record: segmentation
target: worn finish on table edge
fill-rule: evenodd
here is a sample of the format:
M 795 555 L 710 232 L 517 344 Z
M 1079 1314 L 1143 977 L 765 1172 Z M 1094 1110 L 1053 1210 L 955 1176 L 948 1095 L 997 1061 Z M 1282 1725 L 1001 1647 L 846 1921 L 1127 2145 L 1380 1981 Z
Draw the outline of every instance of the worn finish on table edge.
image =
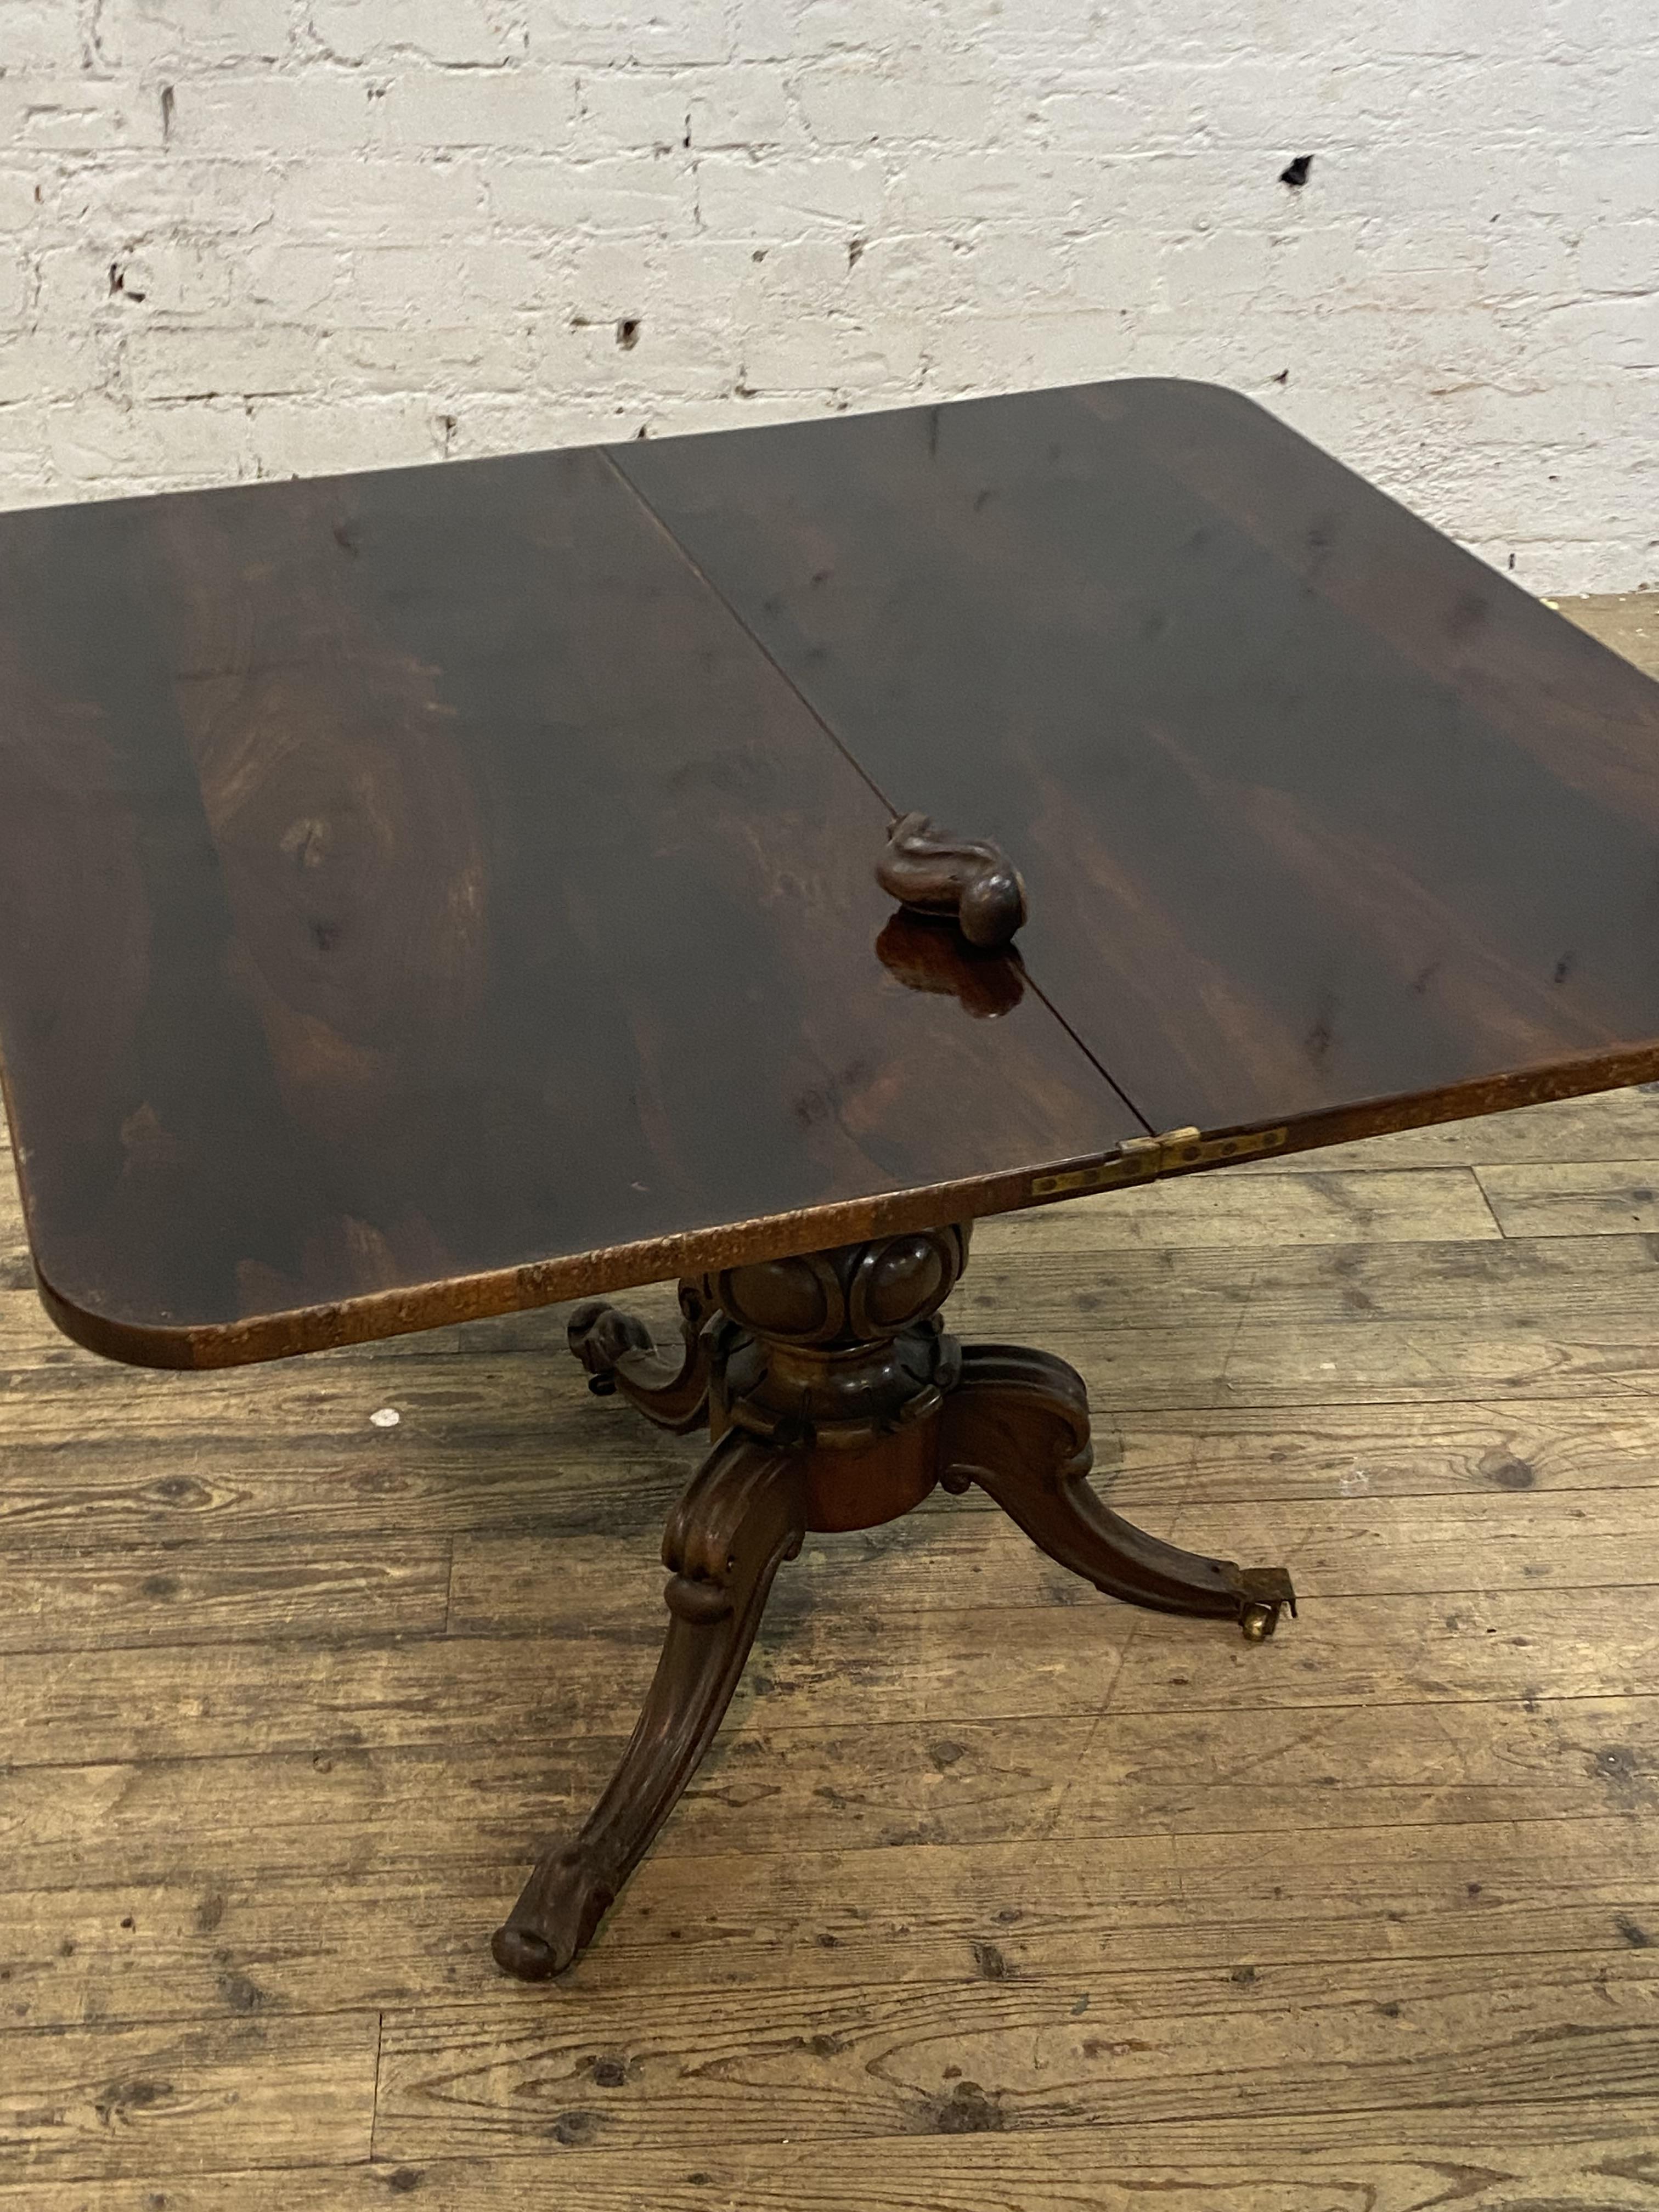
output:
M 173 1328 L 122 1322 L 74 1305 L 36 1271 L 41 1301 L 64 1334 L 97 1353 L 136 1365 L 203 1370 L 309 1353 L 755 1261 L 806 1253 L 874 1237 L 921 1231 L 1176 1175 L 1213 1170 L 1237 1158 L 1299 1152 L 1659 1079 L 1659 1038 L 1540 1066 L 1474 1079 L 1435 1091 L 1326 1109 L 1281 1124 L 1203 1132 L 1187 1146 L 1152 1141 L 1103 1153 L 866 1197 L 372 1294 L 228 1324 Z

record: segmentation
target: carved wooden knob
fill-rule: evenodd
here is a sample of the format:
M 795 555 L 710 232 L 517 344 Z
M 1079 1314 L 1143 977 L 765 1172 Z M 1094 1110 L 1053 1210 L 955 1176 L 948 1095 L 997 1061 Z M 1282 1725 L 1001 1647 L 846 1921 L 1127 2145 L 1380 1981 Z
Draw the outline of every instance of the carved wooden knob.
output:
M 994 843 L 963 839 L 937 829 L 927 815 L 911 811 L 892 823 L 884 853 L 875 872 L 881 886 L 906 906 L 924 913 L 953 915 L 964 938 L 975 945 L 992 949 L 1007 944 L 1028 917 L 1025 889 L 1018 872 Z

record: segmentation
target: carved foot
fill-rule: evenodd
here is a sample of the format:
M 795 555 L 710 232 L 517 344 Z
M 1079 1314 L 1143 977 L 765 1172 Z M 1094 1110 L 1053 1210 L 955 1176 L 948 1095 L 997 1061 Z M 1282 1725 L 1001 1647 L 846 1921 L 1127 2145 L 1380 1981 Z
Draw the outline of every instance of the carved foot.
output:
M 665 1595 L 672 1618 L 658 1667 L 635 1729 L 612 1779 L 577 1838 L 543 1856 L 491 1947 L 499 1966 L 522 1979 L 543 1979 L 566 1968 L 591 1940 L 610 1905 L 672 1810 L 717 1731 L 743 1670 L 777 1566 L 799 1549 L 805 1525 L 804 1461 L 734 1431 L 717 1443 L 670 1518 L 662 1551 L 671 1577 Z
M 1086 1479 L 1091 1462 L 1086 1394 L 1081 1380 L 1067 1364 L 1047 1354 L 1007 1346 L 965 1346 L 962 1379 L 945 1405 L 942 1483 L 958 1492 L 977 1482 L 1046 1553 L 1111 1595 L 1148 1607 L 1194 1615 L 1235 1618 L 1252 1642 L 1273 1633 L 1282 1606 L 1295 1611 L 1294 1592 L 1283 1568 L 1252 1569 L 1186 1552 L 1147 1534 L 1103 1506 Z
M 652 1422 L 678 1434 L 697 1427 L 707 1416 L 712 1357 L 705 1328 L 710 1310 L 699 1285 L 687 1280 L 679 1286 L 684 1351 L 678 1369 L 660 1354 L 647 1325 L 635 1315 L 595 1299 L 581 1303 L 569 1315 L 568 1337 L 571 1351 L 589 1375 L 589 1388 L 597 1396 L 622 1393 Z
M 507 1923 L 495 1932 L 490 1948 L 497 1964 L 505 1972 L 524 1980 L 546 1979 L 564 1971 L 589 1943 L 614 1899 L 614 1891 L 599 1870 L 586 1862 L 578 1846 L 540 1861 Z

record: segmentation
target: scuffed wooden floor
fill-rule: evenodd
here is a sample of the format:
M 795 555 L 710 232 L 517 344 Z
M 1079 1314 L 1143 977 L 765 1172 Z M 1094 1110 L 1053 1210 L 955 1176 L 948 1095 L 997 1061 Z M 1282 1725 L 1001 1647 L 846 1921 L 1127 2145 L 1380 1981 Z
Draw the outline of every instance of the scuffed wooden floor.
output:
M 984 1502 L 948 1500 L 869 1535 L 817 1539 L 781 1579 L 760 1647 L 714 1756 L 587 1960 L 560 1985 L 527 1990 L 496 1976 L 485 1942 L 539 1840 L 579 1819 L 621 1746 L 657 1646 L 659 1522 L 696 1452 L 583 1393 L 553 1311 L 289 1365 L 188 1378 L 110 1367 L 57 1339 L 33 1299 L 9 1174 L 0 1181 L 0 2212 L 361 2212 L 407 2198 L 435 2212 L 1617 2212 L 1659 2206 L 1659 1097 L 1629 1092 L 1069 1206 L 981 1229 L 955 1326 L 1057 1351 L 1085 1373 L 1113 1502 L 1184 1544 L 1292 1565 L 1304 1611 L 1271 1644 L 1109 1604 L 1050 1565 Z M 1573 611 L 1654 665 L 1650 602 Z

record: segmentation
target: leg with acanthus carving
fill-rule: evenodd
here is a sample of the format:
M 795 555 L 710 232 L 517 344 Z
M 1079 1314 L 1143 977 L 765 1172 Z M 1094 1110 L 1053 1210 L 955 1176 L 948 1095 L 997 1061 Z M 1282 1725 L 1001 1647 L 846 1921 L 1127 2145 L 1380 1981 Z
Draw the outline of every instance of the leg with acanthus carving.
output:
M 717 1731 L 740 1677 L 777 1567 L 799 1550 L 805 1528 L 801 1459 L 732 1431 L 715 1446 L 669 1520 L 662 1555 L 671 1575 L 665 1594 L 671 1620 L 657 1671 L 630 1741 L 604 1795 L 574 1842 L 542 1857 L 492 1947 L 498 1965 L 520 1978 L 538 1979 L 560 1972 L 586 1946 L 615 1896 L 675 1805 Z
M 947 1401 L 943 1420 L 943 1485 L 959 1492 L 977 1483 L 1045 1553 L 1111 1596 L 1161 1611 L 1238 1620 L 1247 1637 L 1255 1641 L 1273 1632 L 1281 1607 L 1295 1610 L 1294 1591 L 1284 1568 L 1243 1568 L 1235 1562 L 1191 1553 L 1150 1535 L 1106 1507 L 1088 1481 L 1091 1452 L 1085 1387 L 1073 1369 L 1051 1355 L 1014 1346 L 988 1345 L 964 1346 L 961 1379 Z

